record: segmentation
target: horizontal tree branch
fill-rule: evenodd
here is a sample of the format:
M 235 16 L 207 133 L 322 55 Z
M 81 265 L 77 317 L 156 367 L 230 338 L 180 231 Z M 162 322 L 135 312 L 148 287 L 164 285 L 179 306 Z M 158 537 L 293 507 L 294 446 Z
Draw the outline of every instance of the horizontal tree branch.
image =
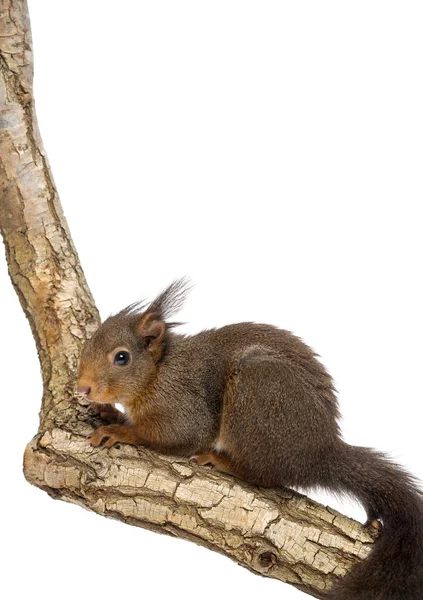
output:
M 373 540 L 372 533 L 358 523 L 291 490 L 256 488 L 212 470 L 175 457 L 162 456 L 143 448 L 137 448 L 126 445 L 108 450 L 91 446 L 86 439 L 93 426 L 81 419 L 76 428 L 78 432 L 56 428 L 35 439 L 25 451 L 25 474 L 28 480 L 55 497 L 84 506 L 100 514 L 132 524 L 193 541 L 228 556 L 254 572 L 285 581 L 316 597 L 329 588 L 355 564 L 369 554 Z

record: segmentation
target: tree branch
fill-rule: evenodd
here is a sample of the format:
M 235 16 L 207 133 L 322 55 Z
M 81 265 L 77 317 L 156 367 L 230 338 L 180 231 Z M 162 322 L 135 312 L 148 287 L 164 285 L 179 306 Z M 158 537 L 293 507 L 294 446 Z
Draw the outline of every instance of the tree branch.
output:
M 1 189 L 0 222 L 11 279 L 32 329 L 39 355 L 44 385 L 39 431 L 25 451 L 24 472 L 27 479 L 54 497 L 79 504 L 96 512 L 128 523 L 190 540 L 225 554 L 256 573 L 285 581 L 318 598 L 355 564 L 369 553 L 375 534 L 354 521 L 289 490 L 258 489 L 229 477 L 173 457 L 164 457 L 144 449 L 124 445 L 108 450 L 90 447 L 86 437 L 100 422 L 73 393 L 77 364 L 82 344 L 99 325 L 99 316 L 79 262 L 61 206 L 37 126 L 32 90 L 33 66 L 30 27 L 26 0 L 3 0 L 0 16 L 0 183 Z
M 4 0 L 0 25 L 0 109 L 1 113 L 0 146 L 0 182 L 2 193 L 0 212 L 0 227 L 5 245 L 10 276 L 24 311 L 29 320 L 38 350 L 43 375 L 44 395 L 41 413 L 41 427 L 50 426 L 60 418 L 64 403 L 73 403 L 72 383 L 82 342 L 99 325 L 99 316 L 86 282 L 65 220 L 38 129 L 32 93 L 33 66 L 30 27 L 26 1 Z M 53 410 L 59 404 L 59 410 Z

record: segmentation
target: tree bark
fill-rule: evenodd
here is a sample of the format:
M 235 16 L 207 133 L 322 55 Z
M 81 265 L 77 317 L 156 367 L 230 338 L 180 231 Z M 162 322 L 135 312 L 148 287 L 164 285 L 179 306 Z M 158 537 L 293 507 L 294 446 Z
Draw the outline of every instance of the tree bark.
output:
M 86 436 L 101 422 L 88 410 L 88 404 L 74 397 L 75 376 L 81 346 L 99 325 L 99 316 L 79 262 L 62 209 L 38 129 L 32 92 L 32 44 L 26 0 L 2 0 L 0 16 L 0 183 L 1 189 L 0 224 L 11 279 L 32 329 L 40 360 L 44 388 L 38 433 L 25 449 L 24 473 L 27 480 L 57 498 L 79 504 L 96 512 L 128 523 L 193 541 L 230 557 L 256 573 L 282 580 L 318 598 L 352 567 L 369 553 L 376 534 L 358 523 L 293 491 L 255 488 L 233 478 L 173 457 L 162 456 L 148 450 L 124 445 L 107 450 L 90 446 Z

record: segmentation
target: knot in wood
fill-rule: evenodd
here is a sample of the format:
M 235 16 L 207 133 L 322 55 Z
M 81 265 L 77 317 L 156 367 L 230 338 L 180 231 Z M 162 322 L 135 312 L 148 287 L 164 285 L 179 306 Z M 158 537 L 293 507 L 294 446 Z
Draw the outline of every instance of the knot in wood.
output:
M 277 558 L 275 554 L 269 551 L 268 551 L 261 553 L 259 556 L 259 561 L 261 566 L 264 567 L 270 567 L 276 564 L 277 562 Z

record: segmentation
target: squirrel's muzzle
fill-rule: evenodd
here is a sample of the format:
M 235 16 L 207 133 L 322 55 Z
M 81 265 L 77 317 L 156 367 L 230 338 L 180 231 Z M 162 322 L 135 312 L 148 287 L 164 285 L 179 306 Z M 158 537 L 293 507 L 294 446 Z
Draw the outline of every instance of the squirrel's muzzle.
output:
M 77 390 L 78 394 L 80 395 L 88 398 L 90 393 L 91 393 L 91 387 L 89 386 L 82 385 L 78 385 Z

